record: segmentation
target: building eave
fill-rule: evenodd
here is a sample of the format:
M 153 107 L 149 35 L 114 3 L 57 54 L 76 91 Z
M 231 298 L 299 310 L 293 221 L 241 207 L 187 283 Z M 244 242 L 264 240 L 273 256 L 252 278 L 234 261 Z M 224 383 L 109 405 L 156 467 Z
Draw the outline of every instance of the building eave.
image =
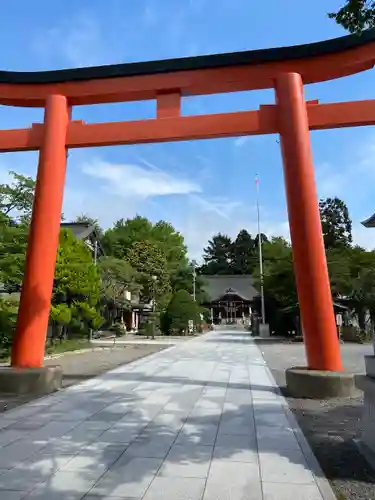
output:
M 375 214 L 372 215 L 372 216 L 365 220 L 361 222 L 362 225 L 367 228 L 371 228 L 375 227 Z

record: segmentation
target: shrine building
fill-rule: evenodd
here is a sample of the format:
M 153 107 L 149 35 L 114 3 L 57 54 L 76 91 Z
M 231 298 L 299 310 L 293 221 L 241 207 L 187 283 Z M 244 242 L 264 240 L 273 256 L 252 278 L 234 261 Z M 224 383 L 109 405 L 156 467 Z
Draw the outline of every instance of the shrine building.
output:
M 259 293 L 254 286 L 254 281 L 251 275 L 216 275 L 206 276 L 202 276 L 205 283 L 204 288 L 209 300 L 204 306 L 210 311 L 210 318 L 214 324 L 239 323 L 250 323 L 253 315 L 254 304 L 259 301 Z

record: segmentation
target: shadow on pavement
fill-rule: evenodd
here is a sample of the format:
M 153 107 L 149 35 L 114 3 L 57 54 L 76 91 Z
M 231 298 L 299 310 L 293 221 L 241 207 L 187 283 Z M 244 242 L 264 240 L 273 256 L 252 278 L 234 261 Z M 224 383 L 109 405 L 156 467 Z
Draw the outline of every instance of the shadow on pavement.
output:
M 251 403 L 249 387 L 228 387 L 227 391 L 208 385 L 203 388 L 196 387 L 193 382 L 161 404 L 164 388 L 151 393 L 145 386 L 145 396 L 141 397 L 142 386 L 137 383 L 137 390 L 114 388 L 104 391 L 94 387 L 81 392 L 79 386 L 59 399 L 58 394 L 55 404 L 45 405 L 42 400 L 15 410 L 15 418 L 18 410 L 29 409 L 29 415 L 9 424 L 0 434 L 0 469 L 10 469 L 0 474 L 0 490 L 33 491 L 27 498 L 72 500 L 81 499 L 89 490 L 96 495 L 120 497 L 141 497 L 146 493 L 145 500 L 160 498 L 161 486 L 167 481 L 171 485 L 175 477 L 193 479 L 198 488 L 205 483 L 212 457 L 212 477 L 226 477 L 230 486 L 231 475 L 242 468 L 246 474 L 243 478 L 255 489 L 259 478 L 258 449 L 261 453 L 260 463 L 264 479 L 273 482 L 277 477 L 276 457 L 283 456 L 284 475 L 295 473 L 289 464 L 297 464 L 301 475 L 310 481 L 310 473 L 289 421 L 271 391 L 265 390 L 264 397 L 257 398 Z M 336 442 L 334 426 L 321 453 L 327 454 L 327 462 L 334 456 L 341 458 L 342 467 L 330 467 L 329 479 L 352 477 L 353 465 L 344 442 Z M 373 486 L 375 482 L 363 461 L 357 469 L 356 480 Z M 10 438 L 12 431 L 14 440 L 5 446 L 4 436 Z M 118 382 L 130 380 L 121 373 Z M 163 377 L 152 382 L 165 384 Z M 256 386 L 255 391 L 264 390 Z M 213 488 L 208 481 L 207 488 Z

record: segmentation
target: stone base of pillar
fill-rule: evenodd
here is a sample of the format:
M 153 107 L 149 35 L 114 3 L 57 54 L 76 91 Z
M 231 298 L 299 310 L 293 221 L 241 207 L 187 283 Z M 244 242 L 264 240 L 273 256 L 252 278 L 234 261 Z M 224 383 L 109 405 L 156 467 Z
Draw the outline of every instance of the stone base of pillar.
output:
M 361 437 L 361 441 L 367 449 L 375 455 L 375 379 L 367 375 L 359 375 L 355 377 L 356 387 L 364 392 L 364 401 L 362 419 L 363 432 Z M 368 365 L 367 358 L 375 358 L 375 356 L 366 356 L 366 369 Z
M 361 394 L 359 390 L 356 386 L 354 374 L 343 371 L 330 371 L 312 370 L 305 367 L 295 367 L 286 369 L 286 387 L 288 395 L 297 398 L 320 399 L 327 399 L 339 397 L 355 397 Z
M 62 366 L 47 366 L 40 368 L 26 368 L 0 367 L 0 392 L 15 394 L 19 395 L 24 394 L 42 395 L 54 392 L 62 388 Z

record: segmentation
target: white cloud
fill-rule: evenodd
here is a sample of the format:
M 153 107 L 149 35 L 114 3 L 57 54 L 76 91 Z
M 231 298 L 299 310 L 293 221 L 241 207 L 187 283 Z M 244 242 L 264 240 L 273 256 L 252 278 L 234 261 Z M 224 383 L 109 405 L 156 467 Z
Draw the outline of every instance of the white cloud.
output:
M 241 201 L 235 200 L 224 199 L 216 198 L 210 198 L 210 199 L 195 195 L 191 197 L 192 201 L 205 212 L 211 212 L 225 219 L 229 219 L 234 216 L 236 211 L 243 205 Z
M 96 159 L 82 165 L 82 170 L 85 174 L 99 179 L 103 179 L 106 183 L 106 187 L 113 193 L 121 197 L 144 199 L 157 196 L 178 195 L 184 195 L 195 192 L 200 192 L 201 188 L 198 184 L 186 179 L 174 177 L 156 168 L 144 168 L 138 165 L 130 164 L 115 164 Z

